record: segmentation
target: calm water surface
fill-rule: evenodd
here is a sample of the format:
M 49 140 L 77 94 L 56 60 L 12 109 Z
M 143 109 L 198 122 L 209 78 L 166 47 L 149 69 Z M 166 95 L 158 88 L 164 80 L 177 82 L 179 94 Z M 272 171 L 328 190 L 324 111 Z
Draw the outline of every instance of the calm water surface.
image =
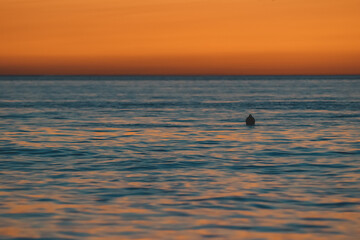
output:
M 0 81 L 0 239 L 254 239 L 358 239 L 360 222 L 360 79 L 268 79 L 210 80 L 93 81 L 51 80 L 31 81 Z M 244 120 L 251 112 L 258 122 L 254 127 L 245 127 Z

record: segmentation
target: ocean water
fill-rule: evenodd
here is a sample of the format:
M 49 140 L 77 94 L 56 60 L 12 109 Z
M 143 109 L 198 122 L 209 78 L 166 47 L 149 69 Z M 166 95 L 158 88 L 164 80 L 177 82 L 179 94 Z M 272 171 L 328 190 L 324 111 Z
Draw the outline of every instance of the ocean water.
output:
M 87 78 L 64 77 L 55 81 L 43 77 L 39 80 L 3 79 L 0 83 L 0 239 L 232 239 L 290 239 L 359 239 L 360 229 L 360 77 L 338 77 L 284 77 L 230 78 L 222 77 L 162 79 L 145 79 Z M 257 119 L 254 127 L 245 126 L 244 120 L 250 112 Z

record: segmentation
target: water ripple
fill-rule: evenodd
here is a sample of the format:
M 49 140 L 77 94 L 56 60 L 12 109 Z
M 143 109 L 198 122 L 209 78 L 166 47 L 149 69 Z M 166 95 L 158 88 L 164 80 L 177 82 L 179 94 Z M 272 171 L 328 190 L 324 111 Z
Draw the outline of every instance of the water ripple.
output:
M 0 81 L 0 238 L 8 240 L 21 239 L 264 239 L 272 240 L 281 239 L 357 240 L 360 206 L 359 124 L 360 120 L 358 91 L 360 83 L 359 79 L 315 80 L 258 77 L 257 81 L 239 80 L 153 81 L 48 81 Z M 247 127 L 243 120 L 250 112 L 256 117 L 256 127 Z

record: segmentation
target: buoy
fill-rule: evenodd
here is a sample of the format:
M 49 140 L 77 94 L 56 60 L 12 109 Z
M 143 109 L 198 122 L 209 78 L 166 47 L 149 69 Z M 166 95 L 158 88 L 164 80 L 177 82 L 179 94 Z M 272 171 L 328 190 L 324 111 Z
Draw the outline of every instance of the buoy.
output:
M 246 119 L 246 125 L 251 125 L 249 126 L 255 125 L 255 119 L 250 113 L 249 115 Z

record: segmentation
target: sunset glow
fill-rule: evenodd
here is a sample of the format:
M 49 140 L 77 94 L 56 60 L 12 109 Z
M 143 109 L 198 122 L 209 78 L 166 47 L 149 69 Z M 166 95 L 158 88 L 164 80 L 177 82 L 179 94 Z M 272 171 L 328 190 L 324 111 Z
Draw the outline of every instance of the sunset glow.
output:
M 360 74 L 360 0 L 355 0 L 216 0 L 73 0 L 26 0 L 0 0 L 0 74 Z

